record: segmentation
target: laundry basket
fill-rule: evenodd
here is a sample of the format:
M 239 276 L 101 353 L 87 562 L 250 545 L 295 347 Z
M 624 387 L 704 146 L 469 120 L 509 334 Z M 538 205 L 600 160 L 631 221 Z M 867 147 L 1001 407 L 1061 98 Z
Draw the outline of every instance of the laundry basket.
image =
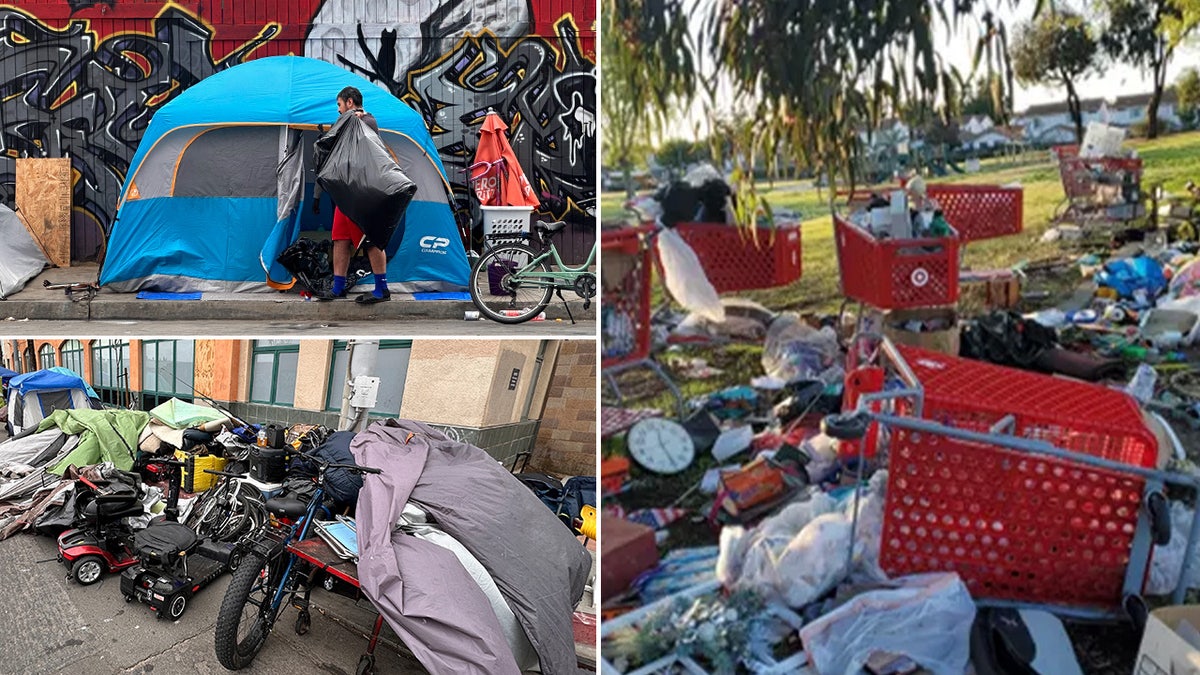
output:
M 491 206 L 481 205 L 480 207 L 483 217 L 483 233 L 485 237 L 500 237 L 506 235 L 514 235 L 513 238 L 521 238 L 521 235 L 529 234 L 532 207 L 526 206 Z

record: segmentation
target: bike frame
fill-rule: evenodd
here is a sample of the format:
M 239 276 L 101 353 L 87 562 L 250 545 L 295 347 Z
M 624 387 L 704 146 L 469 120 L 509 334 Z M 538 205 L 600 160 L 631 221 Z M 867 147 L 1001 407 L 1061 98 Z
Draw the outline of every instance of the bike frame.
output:
M 308 535 L 311 523 L 315 520 L 316 510 L 320 508 L 325 491 L 322 480 L 311 500 L 305 514 L 294 524 L 289 526 L 288 535 L 283 541 L 281 553 L 287 553 L 287 547 L 294 541 L 303 541 Z M 269 606 L 272 614 L 272 624 L 277 617 L 283 598 L 287 594 L 286 583 L 296 562 L 297 558 L 295 554 L 288 553 L 288 562 L 279 578 L 279 584 Z M 298 528 L 299 536 L 295 536 Z
M 525 266 L 510 275 L 514 281 L 528 282 L 532 285 L 557 287 L 557 281 L 567 282 L 568 286 L 573 285 L 575 279 L 587 271 L 594 261 L 596 255 L 598 243 L 594 243 L 586 261 L 576 268 L 564 264 L 556 246 L 551 242 L 546 249 L 539 254 Z M 534 267 L 548 258 L 552 258 L 554 265 L 558 269 L 548 272 L 531 271 Z

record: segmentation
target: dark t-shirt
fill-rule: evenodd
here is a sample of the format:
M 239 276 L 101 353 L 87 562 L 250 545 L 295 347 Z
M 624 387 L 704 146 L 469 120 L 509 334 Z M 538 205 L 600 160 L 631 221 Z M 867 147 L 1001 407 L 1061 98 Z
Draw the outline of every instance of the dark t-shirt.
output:
M 373 114 L 364 111 L 364 113 L 362 116 L 363 121 L 366 123 L 377 133 L 379 132 L 379 128 L 376 120 Z

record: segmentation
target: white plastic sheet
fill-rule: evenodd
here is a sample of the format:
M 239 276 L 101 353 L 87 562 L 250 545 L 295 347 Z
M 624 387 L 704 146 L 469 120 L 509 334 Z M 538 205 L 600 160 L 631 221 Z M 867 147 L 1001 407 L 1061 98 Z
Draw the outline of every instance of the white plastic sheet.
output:
M 1194 512 L 1182 503 L 1171 502 L 1170 509 L 1172 534 L 1169 543 L 1164 546 L 1155 546 L 1152 557 L 1150 573 L 1144 592 L 1149 595 L 1167 595 L 1174 591 L 1178 584 L 1186 551 L 1187 541 Z M 1194 552 L 1187 582 L 1187 588 L 1197 587 L 1197 573 L 1200 569 L 1200 552 Z
M 825 493 L 817 492 L 807 501 L 792 503 L 751 531 L 737 525 L 725 527 L 720 534 L 720 551 L 716 573 L 723 586 L 733 589 L 748 588 L 758 591 L 767 598 L 796 609 L 814 601 L 847 577 L 863 581 L 882 581 L 887 578 L 878 564 L 883 515 L 883 487 L 886 483 L 886 473 L 879 472 L 860 496 L 858 505 L 859 519 L 855 528 L 853 570 L 846 570 L 851 540 L 851 517 L 854 507 L 853 496 L 841 504 Z
M 5 262 L 0 265 L 0 301 L 22 290 L 28 281 L 39 274 L 49 264 L 32 236 L 14 212 L 6 206 L 0 205 L 0 254 Z
M 976 610 L 968 591 L 958 575 L 953 573 L 932 573 L 912 576 L 894 580 L 895 587 L 864 593 L 800 629 L 800 636 L 813 666 L 820 675 L 857 675 L 872 653 L 879 650 L 906 655 L 934 675 L 963 675 L 970 657 L 969 636 Z
M 701 263 L 692 248 L 673 229 L 663 229 L 656 239 L 660 260 L 662 264 L 665 284 L 670 295 L 686 309 L 711 322 L 720 323 L 725 322 L 725 311 L 717 292 L 705 275 Z

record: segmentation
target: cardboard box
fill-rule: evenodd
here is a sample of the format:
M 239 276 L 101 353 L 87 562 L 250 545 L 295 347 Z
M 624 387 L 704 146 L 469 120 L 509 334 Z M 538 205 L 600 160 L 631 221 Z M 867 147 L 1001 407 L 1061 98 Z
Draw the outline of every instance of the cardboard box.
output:
M 1152 612 L 1148 620 L 1135 665 L 1134 673 L 1168 673 L 1172 675 L 1200 675 L 1200 631 L 1200 605 L 1181 605 L 1160 608 Z M 1188 632 L 1193 633 L 1191 642 L 1185 638 Z M 1191 625 L 1191 631 L 1185 626 L 1185 622 Z M 1179 631 L 1183 625 L 1183 634 Z
M 889 311 L 884 317 L 884 335 L 895 343 L 931 350 L 957 357 L 959 352 L 960 334 L 956 309 L 948 308 L 922 308 Z M 950 328 L 942 330 L 915 332 L 906 327 L 912 322 L 931 322 L 945 322 Z
M 639 574 L 656 566 L 659 560 L 654 530 L 647 526 L 602 514 L 601 519 L 601 535 L 604 539 L 600 569 L 602 602 L 619 595 L 626 590 Z

